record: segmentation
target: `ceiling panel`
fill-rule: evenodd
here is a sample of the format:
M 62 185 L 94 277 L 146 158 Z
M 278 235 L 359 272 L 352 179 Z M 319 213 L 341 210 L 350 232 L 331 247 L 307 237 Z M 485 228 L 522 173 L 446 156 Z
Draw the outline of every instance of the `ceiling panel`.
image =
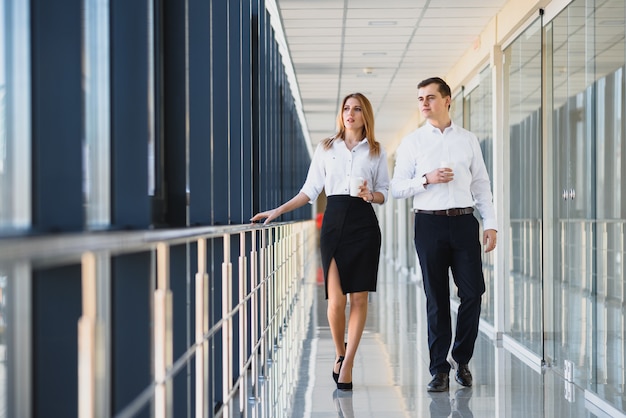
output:
M 484 0 L 473 2 L 462 0 L 276 0 L 302 101 L 302 106 L 310 136 L 313 145 L 336 131 L 335 120 L 339 104 L 345 95 L 356 91 L 364 93 L 371 101 L 376 114 L 376 137 L 387 147 L 397 145 L 398 140 L 417 113 L 416 84 L 426 77 L 445 75 L 471 46 L 487 24 L 507 0 Z

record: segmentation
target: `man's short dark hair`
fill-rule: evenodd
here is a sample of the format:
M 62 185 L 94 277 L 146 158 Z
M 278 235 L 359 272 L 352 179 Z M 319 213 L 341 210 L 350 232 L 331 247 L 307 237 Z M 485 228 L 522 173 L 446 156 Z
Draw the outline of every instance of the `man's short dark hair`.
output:
M 438 77 L 431 77 L 420 82 L 417 86 L 418 90 L 419 89 L 431 84 L 438 84 L 438 91 L 441 93 L 442 97 L 451 97 L 451 90 L 448 84 L 442 79 Z

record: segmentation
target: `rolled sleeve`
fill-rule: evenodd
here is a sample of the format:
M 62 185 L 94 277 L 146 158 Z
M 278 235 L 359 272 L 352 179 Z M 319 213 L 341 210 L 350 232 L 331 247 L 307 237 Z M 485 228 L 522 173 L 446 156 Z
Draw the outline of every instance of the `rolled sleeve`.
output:
M 308 171 L 306 180 L 300 191 L 310 198 L 310 204 L 315 201 L 324 188 L 325 180 L 325 170 L 323 162 L 323 155 L 322 157 L 323 150 L 320 143 L 316 149 Z
M 396 159 L 393 176 L 391 183 L 391 193 L 394 198 L 399 199 L 408 198 L 425 191 L 421 181 L 421 174 L 419 177 L 415 170 L 415 158 L 409 146 L 405 146 L 409 141 L 404 141 L 398 148 L 396 154 Z
M 388 198 L 388 194 L 390 183 L 390 179 L 386 153 L 383 149 L 379 155 L 377 168 L 375 172 L 374 183 L 372 189 L 375 192 L 382 194 L 384 199 L 382 203 L 386 202 Z
M 493 195 L 491 189 L 491 184 L 481 151 L 478 139 L 476 138 L 472 142 L 473 156 L 471 165 L 472 177 L 470 188 L 473 199 L 483 221 L 483 229 L 492 229 L 497 230 L 497 222 L 493 200 Z

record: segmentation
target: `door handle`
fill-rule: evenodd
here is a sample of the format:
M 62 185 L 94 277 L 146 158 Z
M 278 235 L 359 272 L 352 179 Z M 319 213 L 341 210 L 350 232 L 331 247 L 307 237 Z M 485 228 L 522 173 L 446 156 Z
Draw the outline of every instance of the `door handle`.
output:
M 576 197 L 576 194 L 575 189 L 570 189 L 569 194 L 569 199 L 572 200 Z
M 576 194 L 575 189 L 570 189 L 568 190 L 563 188 L 562 195 L 563 200 L 568 200 L 568 199 L 572 200 L 575 198 Z

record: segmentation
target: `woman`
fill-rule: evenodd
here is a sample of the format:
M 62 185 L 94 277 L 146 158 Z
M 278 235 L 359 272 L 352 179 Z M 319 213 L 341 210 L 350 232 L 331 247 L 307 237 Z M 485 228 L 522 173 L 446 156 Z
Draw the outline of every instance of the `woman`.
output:
M 315 151 L 304 186 L 296 196 L 279 207 L 255 215 L 251 221 L 265 220 L 265 224 L 285 213 L 300 207 L 317 198 L 324 188 L 327 198 L 327 206 L 324 214 L 320 240 L 326 297 L 328 301 L 327 314 L 336 353 L 336 358 L 332 374 L 338 389 L 351 390 L 354 359 L 365 325 L 368 306 L 368 292 L 376 290 L 378 266 L 381 242 L 381 236 L 377 219 L 371 203 L 383 204 L 386 200 L 389 186 L 389 177 L 386 154 L 380 143 L 375 140 L 373 110 L 369 100 L 361 93 L 353 93 L 344 98 L 337 117 L 338 132 L 320 143 Z M 345 340 L 347 293 L 350 298 L 350 309 L 348 321 L 347 344 Z M 350 195 L 351 179 L 363 178 L 361 185 Z

